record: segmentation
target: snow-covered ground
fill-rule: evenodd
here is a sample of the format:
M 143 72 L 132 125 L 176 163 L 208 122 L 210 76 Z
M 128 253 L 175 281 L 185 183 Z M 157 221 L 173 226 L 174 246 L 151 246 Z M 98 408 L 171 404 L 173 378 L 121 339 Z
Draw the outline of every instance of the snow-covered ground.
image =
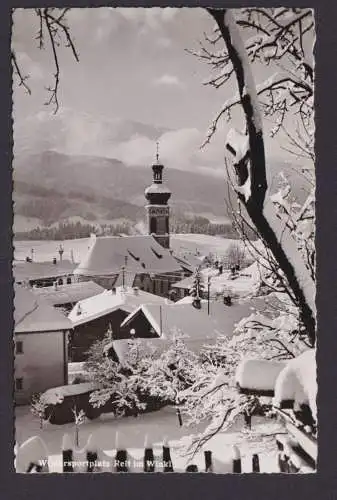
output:
M 260 275 L 257 264 L 255 263 L 239 272 L 236 276 L 232 277 L 231 272 L 226 270 L 220 275 L 216 269 L 210 268 L 206 268 L 201 271 L 204 278 L 206 284 L 208 277 L 210 277 L 211 293 L 212 294 L 219 292 L 221 293 L 225 291 L 241 298 L 243 298 L 253 294 L 260 282 Z
M 171 247 L 176 253 L 188 255 L 190 253 L 194 255 L 199 253 L 202 255 L 207 255 L 210 253 L 215 254 L 219 258 L 224 257 L 228 249 L 233 243 L 240 245 L 241 244 L 240 240 L 226 239 L 221 237 L 201 234 L 171 234 Z
M 141 415 L 137 418 L 131 417 L 115 419 L 110 414 L 104 415 L 93 421 L 87 421 L 81 425 L 79 435 L 80 447 L 84 447 L 90 435 L 94 435 L 95 444 L 113 458 L 115 450 L 116 432 L 118 432 L 118 443 L 129 451 L 132 456 L 141 459 L 143 455 L 145 439 L 156 449 L 160 449 L 165 438 L 168 442 L 171 450 L 171 457 L 175 470 L 184 470 L 187 465 L 192 462 L 198 466 L 200 471 L 204 469 L 204 459 L 202 451 L 193 458 L 186 454 L 186 444 L 190 443 L 192 434 L 196 435 L 204 430 L 205 425 L 192 428 L 179 427 L 178 421 L 174 408 L 167 407 L 157 412 Z M 263 472 L 277 472 L 277 453 L 274 433 L 282 431 L 278 424 L 256 417 L 253 421 L 253 431 L 248 434 L 241 430 L 243 422 L 239 419 L 229 431 L 218 434 L 208 442 L 204 449 L 211 449 L 214 466 L 214 472 L 224 473 L 231 472 L 231 462 L 234 445 L 238 447 L 241 453 L 244 472 L 251 472 L 251 458 L 253 453 L 259 453 Z M 60 462 L 60 454 L 62 439 L 65 433 L 74 436 L 74 424 L 68 424 L 61 426 L 45 423 L 41 430 L 38 419 L 31 414 L 29 407 L 16 407 L 16 441 L 19 446 L 32 436 L 40 436 L 46 443 L 50 457 L 55 463 Z M 261 433 L 267 435 L 262 438 Z M 58 470 L 55 464 L 55 472 Z
M 34 251 L 34 257 L 36 261 L 41 261 L 52 260 L 53 257 L 58 256 L 58 249 L 61 242 L 64 249 L 63 258 L 70 260 L 72 251 L 76 262 L 80 262 L 85 257 L 90 245 L 90 238 L 83 238 L 81 239 L 76 239 L 60 241 L 51 241 L 47 240 L 33 241 L 14 241 L 14 255 L 16 260 L 25 260 L 26 256 L 30 256 L 30 252 L 33 247 Z M 178 255 L 189 254 L 195 255 L 199 252 L 202 256 L 212 253 L 220 257 L 226 254 L 227 248 L 234 242 L 239 244 L 239 240 L 226 239 L 214 236 L 199 234 L 171 234 L 171 247 Z

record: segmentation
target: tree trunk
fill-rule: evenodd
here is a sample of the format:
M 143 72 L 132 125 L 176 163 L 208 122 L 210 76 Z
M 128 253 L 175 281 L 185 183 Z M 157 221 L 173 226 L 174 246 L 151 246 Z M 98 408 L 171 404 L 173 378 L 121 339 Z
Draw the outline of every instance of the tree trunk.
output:
M 279 222 L 275 216 L 272 205 L 267 202 L 266 196 L 268 187 L 266 173 L 266 167 L 262 124 L 254 79 L 252 74 L 249 60 L 236 23 L 229 9 L 207 9 L 218 25 L 227 47 L 229 57 L 232 63 L 238 86 L 241 103 L 245 116 L 249 142 L 249 154 L 234 165 L 238 182 L 237 193 L 240 200 L 244 205 L 248 214 L 264 242 L 271 251 L 281 270 L 284 274 L 295 297 L 306 332 L 312 346 L 315 342 L 315 285 L 302 259 L 291 234 L 286 234 L 286 228 L 280 226 Z

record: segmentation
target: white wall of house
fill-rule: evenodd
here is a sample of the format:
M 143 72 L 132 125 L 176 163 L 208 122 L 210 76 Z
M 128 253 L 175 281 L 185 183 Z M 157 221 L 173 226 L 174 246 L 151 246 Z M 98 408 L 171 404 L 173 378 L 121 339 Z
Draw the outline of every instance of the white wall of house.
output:
M 17 348 L 15 345 L 15 399 L 17 404 L 25 404 L 29 403 L 32 394 L 42 392 L 52 387 L 64 385 L 67 381 L 65 379 L 65 368 L 67 368 L 67 359 L 65 359 L 64 338 L 64 332 L 56 331 L 58 332 L 51 332 L 16 334 L 14 340 L 15 344 L 22 341 L 22 353 L 17 353 Z M 18 384 L 22 384 L 22 389 L 18 389 Z

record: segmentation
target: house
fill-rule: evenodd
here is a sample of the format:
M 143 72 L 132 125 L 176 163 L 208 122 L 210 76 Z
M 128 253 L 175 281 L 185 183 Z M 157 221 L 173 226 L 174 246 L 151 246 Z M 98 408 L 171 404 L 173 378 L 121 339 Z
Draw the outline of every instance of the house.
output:
M 210 302 L 208 314 L 208 304 L 202 301 L 201 309 L 197 309 L 191 304 L 182 303 L 148 304 L 139 306 L 121 323 L 121 330 L 134 330 L 134 336 L 143 338 L 145 343 L 155 346 L 159 352 L 163 352 L 176 335 L 182 335 L 187 347 L 194 352 L 199 352 L 203 345 L 216 342 L 217 338 L 222 335 L 230 337 L 234 334 L 235 324 L 250 312 L 250 303 L 227 307 L 217 302 Z M 118 358 L 122 361 L 128 348 L 128 341 L 122 340 L 113 340 L 113 346 Z M 144 340 L 151 337 L 150 341 Z
M 272 397 L 272 407 L 278 419 L 284 424 L 286 435 L 277 437 L 277 444 L 280 451 L 279 460 L 281 472 L 315 472 L 317 460 L 317 377 L 316 370 L 315 349 L 309 349 L 300 355 L 285 362 L 280 362 L 256 359 L 244 360 L 237 369 L 236 380 L 239 392 L 251 395 Z
M 94 235 L 91 238 L 91 247 L 86 257 L 73 272 L 79 281 L 92 280 L 107 289 L 125 285 L 137 287 L 141 290 L 164 297 L 168 297 L 171 284 L 181 279 L 191 273 L 186 264 L 179 263 L 173 256 L 170 250 L 161 246 L 152 235 L 124 236 L 108 236 L 98 237 Z
M 87 357 L 87 352 L 91 345 L 98 339 L 102 339 L 109 330 L 113 339 L 130 337 L 130 330 L 125 329 L 121 330 L 121 324 L 126 317 L 133 311 L 143 304 L 165 304 L 167 299 L 138 289 L 124 286 L 111 290 L 105 290 L 101 294 L 79 301 L 69 314 L 68 318 L 72 322 L 73 330 L 69 354 L 72 362 L 77 362 L 84 361 Z
M 60 312 L 43 299 L 36 296 L 31 290 L 15 285 L 14 318 L 15 325 L 14 332 L 15 354 L 15 400 L 17 404 L 27 404 L 33 394 L 42 392 L 52 387 L 67 384 L 68 379 L 67 368 L 67 344 L 69 332 L 72 327 L 71 322 Z
M 185 278 L 184 279 L 174 283 L 171 286 L 171 290 L 173 290 L 176 292 L 176 296 L 178 300 L 183 298 L 187 296 L 189 296 L 193 283 L 193 276 L 189 276 Z
M 56 258 L 51 262 L 37 262 L 29 260 L 27 261 L 15 261 L 13 265 L 13 273 L 16 284 L 22 284 L 39 287 L 45 287 L 52 286 L 56 281 L 58 285 L 69 284 L 74 282 L 74 277 L 73 272 L 77 265 L 67 260 L 57 261 Z
M 103 292 L 104 288 L 92 281 L 85 281 L 87 282 L 71 283 L 72 284 L 58 285 L 56 281 L 53 287 L 45 287 L 33 288 L 32 290 L 35 295 L 48 301 L 52 305 L 57 308 L 59 308 L 66 312 L 70 312 L 76 304 L 78 302 L 82 300 L 99 294 Z

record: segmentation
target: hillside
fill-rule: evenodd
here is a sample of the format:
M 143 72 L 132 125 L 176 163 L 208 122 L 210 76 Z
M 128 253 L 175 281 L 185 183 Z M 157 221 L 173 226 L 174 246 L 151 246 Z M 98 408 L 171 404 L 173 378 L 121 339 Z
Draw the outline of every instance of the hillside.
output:
M 21 231 L 36 224 L 47 225 L 80 217 L 83 222 L 102 224 L 109 223 L 121 218 L 134 222 L 144 218 L 144 189 L 151 183 L 152 175 L 150 166 L 154 156 L 155 141 L 160 140 L 160 149 L 165 164 L 164 179 L 172 191 L 171 206 L 173 215 L 201 215 L 219 223 L 224 223 L 228 220 L 225 199 L 228 195 L 227 187 L 222 174 L 223 167 L 221 137 L 220 142 L 200 152 L 203 135 L 195 129 L 185 129 L 169 130 L 163 127 L 112 117 L 98 117 L 85 113 L 80 113 L 68 108 L 61 108 L 56 115 L 43 111 L 19 121 L 14 121 L 14 194 L 15 228 L 19 225 Z M 272 191 L 277 187 L 278 174 L 282 171 L 290 178 L 297 198 L 303 198 L 304 178 L 298 174 L 299 168 L 276 159 L 268 162 Z
M 48 223 L 74 216 L 80 216 L 90 221 L 103 219 L 108 220 L 124 217 L 134 221 L 144 217 L 144 189 L 151 183 L 152 173 L 150 167 L 146 168 L 127 167 L 120 161 L 106 158 L 85 156 L 72 156 L 50 151 L 17 157 L 14 161 L 14 197 L 16 214 L 39 218 Z M 165 173 L 166 181 L 172 191 L 172 205 L 176 212 L 208 213 L 218 216 L 224 216 L 224 185 L 215 178 L 174 169 L 166 169 Z

